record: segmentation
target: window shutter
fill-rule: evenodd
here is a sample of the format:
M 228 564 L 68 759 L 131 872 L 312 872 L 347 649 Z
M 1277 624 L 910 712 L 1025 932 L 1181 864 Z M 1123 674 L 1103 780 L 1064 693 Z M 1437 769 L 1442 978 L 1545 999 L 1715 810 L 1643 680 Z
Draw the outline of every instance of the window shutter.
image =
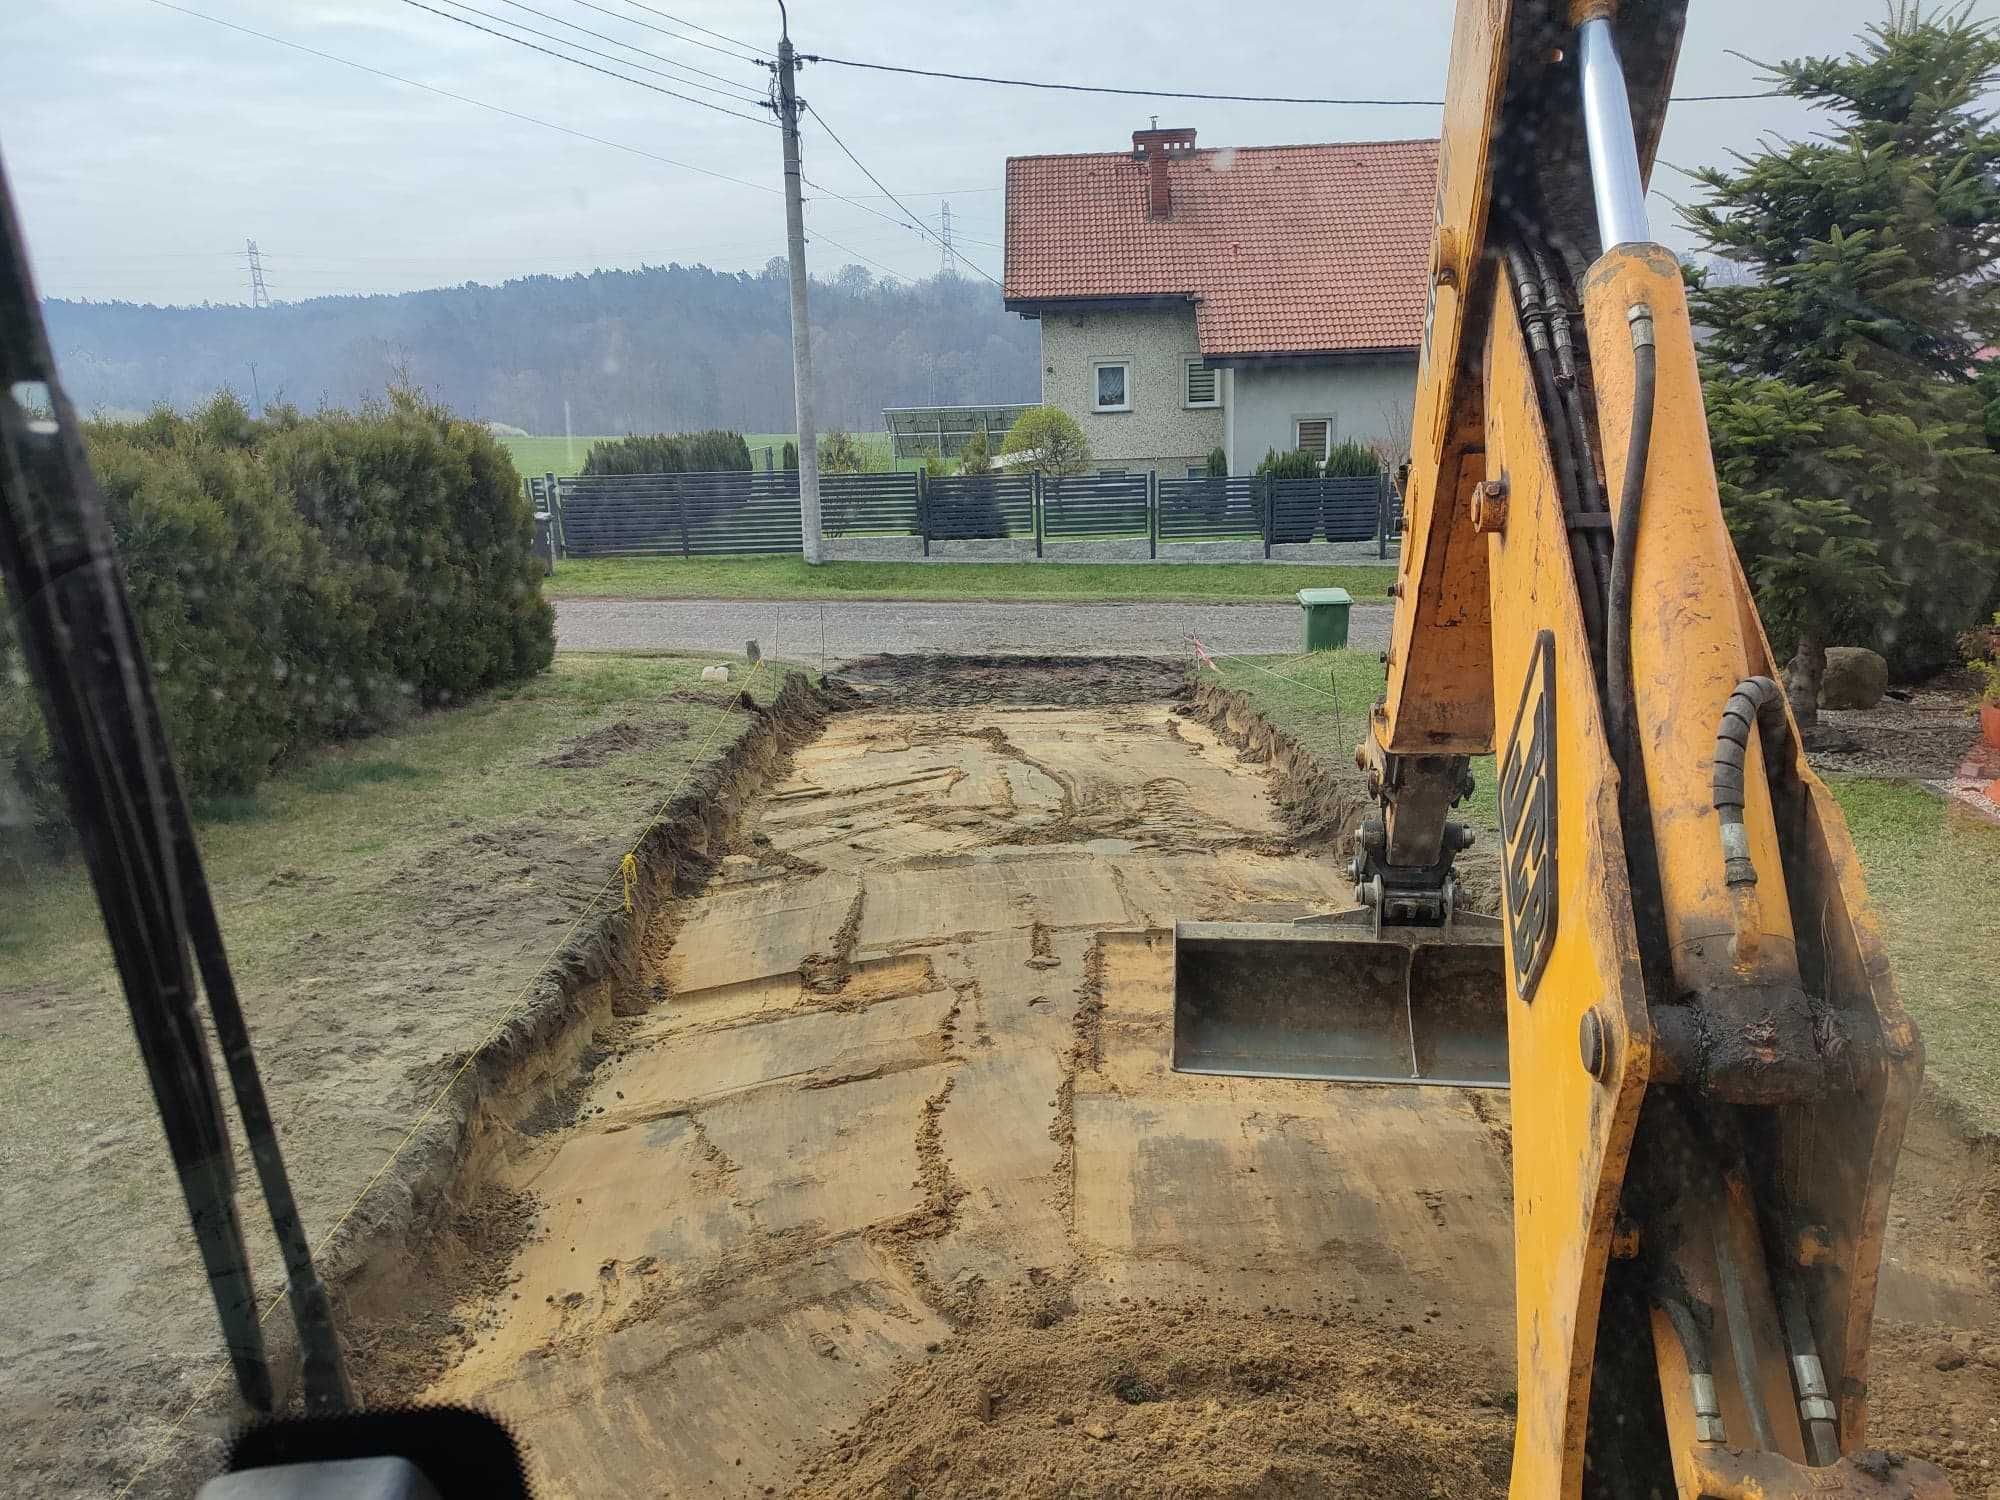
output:
M 1298 448 L 1317 455 L 1323 459 L 1328 451 L 1329 422 L 1325 419 L 1300 420 L 1297 424 Z
M 1213 405 L 1217 399 L 1217 370 L 1197 363 L 1189 363 L 1186 368 L 1186 402 L 1190 405 Z

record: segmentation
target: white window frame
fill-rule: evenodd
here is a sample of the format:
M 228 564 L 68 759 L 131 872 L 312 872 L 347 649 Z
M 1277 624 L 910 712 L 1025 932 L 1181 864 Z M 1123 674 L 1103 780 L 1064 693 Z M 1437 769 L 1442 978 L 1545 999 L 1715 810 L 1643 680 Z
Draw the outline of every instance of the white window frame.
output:
M 1294 434 L 1294 450 L 1304 449 L 1300 433 L 1301 424 L 1315 422 L 1324 423 L 1325 439 L 1318 456 L 1323 463 L 1328 456 L 1335 441 L 1335 417 L 1331 414 L 1315 414 L 1310 413 L 1293 417 L 1292 422 Z
M 1201 358 L 1184 360 L 1183 409 L 1214 409 L 1222 406 L 1222 372 L 1220 368 L 1208 367 Z M 1209 401 L 1195 401 L 1188 398 L 1188 383 L 1191 372 L 1197 369 L 1205 370 L 1213 376 L 1212 386 L 1213 396 Z
M 1131 412 L 1132 408 L 1133 386 L 1132 375 L 1133 361 L 1130 356 L 1096 359 L 1091 362 L 1090 380 L 1093 412 L 1104 413 Z M 1109 367 L 1118 367 L 1122 369 L 1125 401 L 1121 404 L 1109 405 L 1099 402 L 1099 371 Z

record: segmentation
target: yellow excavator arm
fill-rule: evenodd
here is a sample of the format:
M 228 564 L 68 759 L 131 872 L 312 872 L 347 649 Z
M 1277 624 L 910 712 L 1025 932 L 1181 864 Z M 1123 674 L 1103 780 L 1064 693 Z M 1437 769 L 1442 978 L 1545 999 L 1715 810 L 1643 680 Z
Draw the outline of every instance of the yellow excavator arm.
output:
M 1919 1043 L 1897 995 L 1841 814 L 1806 759 L 1719 505 L 1681 268 L 1647 228 L 1644 185 L 1670 88 L 1686 7 L 1673 1 L 1461 0 L 1456 17 L 1403 548 L 1386 692 L 1359 753 L 1380 802 L 1356 865 L 1384 925 L 1428 919 L 1427 893 L 1447 888 L 1467 756 L 1496 751 L 1502 842 L 1506 1032 L 1512 1108 L 1519 1406 L 1513 1496 L 1946 1495 L 1939 1470 L 1866 1450 L 1869 1332 L 1893 1167 L 1922 1066 Z
M 1866 1449 L 1869 1335 L 1893 1168 L 1921 1072 L 1921 1049 L 1894 987 L 1841 814 L 1807 762 L 1719 505 L 1690 320 L 1678 261 L 1650 237 L 1644 193 L 1686 16 L 1681 0 L 1460 0 L 1455 23 L 1388 682 L 1357 756 L 1376 804 L 1354 839 L 1355 910 L 1294 923 L 1177 923 L 1174 1066 L 1194 1072 L 1511 1090 L 1518 1406 L 1512 1492 L 1516 1500 L 1948 1495 L 1937 1468 Z M 1470 757 L 1496 753 L 1503 910 L 1498 921 L 1459 909 L 1453 859 L 1473 835 L 1449 815 L 1471 790 Z

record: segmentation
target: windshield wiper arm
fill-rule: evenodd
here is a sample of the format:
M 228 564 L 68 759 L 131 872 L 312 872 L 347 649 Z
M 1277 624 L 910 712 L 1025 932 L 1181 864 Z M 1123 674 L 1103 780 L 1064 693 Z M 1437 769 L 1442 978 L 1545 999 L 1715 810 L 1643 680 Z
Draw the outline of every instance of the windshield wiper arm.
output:
M 300 1343 L 305 1403 L 313 1411 L 343 1410 L 350 1402 L 327 1298 L 298 1215 L 158 707 L 157 695 L 73 409 L 59 385 L 5 171 L 0 164 L 0 568 L 30 675 L 40 694 L 70 818 L 91 875 L 137 1038 L 212 1291 L 240 1393 L 253 1410 L 271 1411 L 272 1382 L 236 1199 L 230 1140 L 196 1002 L 192 950 L 282 1257 Z

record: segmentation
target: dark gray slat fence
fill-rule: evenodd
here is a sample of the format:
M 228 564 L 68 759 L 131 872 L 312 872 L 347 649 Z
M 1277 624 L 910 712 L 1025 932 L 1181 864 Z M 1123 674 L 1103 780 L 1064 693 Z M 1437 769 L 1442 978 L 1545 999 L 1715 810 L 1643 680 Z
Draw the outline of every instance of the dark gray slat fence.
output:
M 714 473 L 574 477 L 557 482 L 566 555 L 664 554 L 699 555 L 796 550 L 799 545 L 799 508 L 796 472 L 729 471 Z
M 1383 478 L 1378 477 L 1278 480 L 1271 489 L 1267 540 L 1273 543 L 1306 542 L 1322 535 L 1327 541 L 1355 541 L 1375 538 L 1381 515 Z
M 822 535 L 917 535 L 920 530 L 920 478 L 916 472 L 820 475 Z
M 1264 532 L 1267 482 L 1253 477 L 1162 478 L 1157 483 L 1158 536 L 1161 543 L 1194 541 L 1260 539 Z
M 922 487 L 923 507 L 922 530 L 927 540 L 983 539 L 1034 536 L 1039 544 L 1035 476 L 1027 474 L 963 475 L 924 479 Z
M 1042 529 L 1049 540 L 1148 535 L 1151 523 L 1151 480 L 1146 472 L 1119 475 L 1091 475 L 1045 478 L 1041 484 Z

